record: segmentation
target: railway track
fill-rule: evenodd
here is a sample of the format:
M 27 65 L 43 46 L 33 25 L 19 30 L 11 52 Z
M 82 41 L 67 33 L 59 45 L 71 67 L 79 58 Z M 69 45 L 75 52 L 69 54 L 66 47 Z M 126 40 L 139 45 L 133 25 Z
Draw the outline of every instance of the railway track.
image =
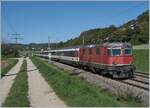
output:
M 149 91 L 149 84 L 144 84 L 138 81 L 131 80 L 129 79 L 130 80 L 125 80 L 119 81 L 122 83 L 135 87 L 148 91 Z
M 149 78 L 146 78 L 141 76 L 137 76 L 135 75 L 133 79 L 132 77 L 132 80 L 146 84 L 149 84 Z
M 150 84 L 148 83 L 150 82 L 141 80 L 134 78 L 131 80 L 138 82 L 145 84 Z
M 119 81 L 128 85 L 130 85 L 144 90 L 149 91 L 149 75 L 147 74 L 142 73 L 138 72 L 135 72 L 134 76 L 135 77 L 130 79 Z
M 137 76 L 144 77 L 145 78 L 149 78 L 149 74 L 144 73 L 140 72 L 135 72 L 134 75 Z

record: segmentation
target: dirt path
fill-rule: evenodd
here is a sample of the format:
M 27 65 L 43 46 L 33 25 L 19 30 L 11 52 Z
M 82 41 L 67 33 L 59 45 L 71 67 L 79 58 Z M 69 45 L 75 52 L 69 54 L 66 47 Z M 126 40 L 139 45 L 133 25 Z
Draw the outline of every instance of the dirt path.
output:
M 29 71 L 28 74 L 29 92 L 28 90 L 28 92 L 31 105 L 31 107 L 62 107 L 67 106 L 62 102 L 64 101 L 62 101 L 58 98 L 53 90 L 44 79 L 36 68 L 35 66 L 29 58 L 27 58 L 27 70 Z
M 8 94 L 13 83 L 17 73 L 20 71 L 20 68 L 23 62 L 23 58 L 19 58 L 19 60 L 17 64 L 6 74 L 6 76 L 1 79 L 0 84 L 0 100 L 1 104 L 4 102 Z

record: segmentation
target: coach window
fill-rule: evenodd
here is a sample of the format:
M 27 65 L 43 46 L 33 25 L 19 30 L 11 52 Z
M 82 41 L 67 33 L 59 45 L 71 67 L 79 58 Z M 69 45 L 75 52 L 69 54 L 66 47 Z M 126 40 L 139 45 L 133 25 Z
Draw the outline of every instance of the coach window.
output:
M 68 55 L 66 56 L 74 57 L 74 51 L 68 51 Z
M 63 56 L 67 56 L 65 55 L 67 54 L 64 50 L 63 55 Z
M 62 52 L 61 51 L 60 56 L 64 56 L 64 52 Z
M 100 48 L 96 48 L 96 55 L 99 55 L 100 53 Z
M 54 55 L 54 52 L 51 52 L 52 55 Z

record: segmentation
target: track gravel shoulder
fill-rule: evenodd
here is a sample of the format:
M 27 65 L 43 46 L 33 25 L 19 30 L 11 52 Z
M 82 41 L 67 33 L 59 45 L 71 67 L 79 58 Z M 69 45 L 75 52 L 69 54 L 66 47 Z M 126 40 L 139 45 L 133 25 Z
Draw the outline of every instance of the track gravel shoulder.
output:
M 44 79 L 37 68 L 36 67 L 29 58 L 25 59 L 27 60 L 27 65 L 28 75 L 29 91 L 28 91 L 30 103 L 31 103 L 31 107 L 64 107 L 66 106 L 63 101 L 58 98 L 54 91 L 48 84 Z
M 12 85 L 17 74 L 20 70 L 21 66 L 23 62 L 23 58 L 19 58 L 19 62 L 5 75 L 6 76 L 2 78 L 0 82 L 1 87 L 0 90 L 0 98 L 1 106 L 2 104 L 5 100 L 8 95 L 9 92 Z

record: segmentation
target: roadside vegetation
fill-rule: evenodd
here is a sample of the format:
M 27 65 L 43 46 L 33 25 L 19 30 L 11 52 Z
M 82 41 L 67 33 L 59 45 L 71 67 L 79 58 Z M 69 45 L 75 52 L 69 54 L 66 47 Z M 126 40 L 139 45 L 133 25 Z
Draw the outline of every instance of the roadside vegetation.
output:
M 149 73 L 149 50 L 147 49 L 140 49 L 136 50 L 133 50 L 133 54 L 135 59 L 134 65 L 135 63 L 136 69 L 136 70 L 144 73 Z
M 24 60 L 22 65 L 21 68 L 20 72 L 18 73 L 15 79 L 11 89 L 8 95 L 8 96 L 5 101 L 2 105 L 4 107 L 29 107 L 30 105 L 30 103 L 28 97 L 28 89 L 27 74 L 27 64 L 26 60 Z
M 12 67 L 16 65 L 18 61 L 18 59 L 5 59 L 3 60 L 8 62 L 7 63 L 5 67 L 4 65 L 1 69 L 1 77 L 4 77 Z M 0 62 L 3 63 L 3 61 Z M 2 65 L 3 65 L 3 64 L 2 63 Z
M 21 50 L 21 46 L 18 44 L 14 44 L 2 42 L 1 45 L 1 56 L 2 60 L 4 58 L 6 58 L 19 57 L 19 53 L 18 49 Z
M 126 98 L 124 99 L 119 97 L 112 94 L 106 90 L 102 89 L 88 83 L 83 79 L 80 78 L 76 76 L 70 76 L 68 73 L 61 69 L 54 67 L 56 66 L 51 65 L 45 61 L 43 61 L 37 58 L 33 57 L 31 59 L 40 71 L 43 76 L 48 83 L 52 86 L 56 93 L 68 106 L 73 107 L 95 107 L 116 106 L 141 106 L 141 104 L 137 102 L 135 98 Z

